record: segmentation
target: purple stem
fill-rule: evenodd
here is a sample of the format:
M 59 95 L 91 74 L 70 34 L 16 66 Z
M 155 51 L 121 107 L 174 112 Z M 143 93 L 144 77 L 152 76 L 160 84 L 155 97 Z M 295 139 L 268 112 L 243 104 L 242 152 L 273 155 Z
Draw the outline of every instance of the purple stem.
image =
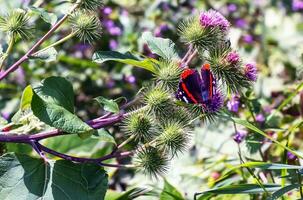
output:
M 30 57 L 39 46 L 46 40 L 47 40 L 52 33 L 59 28 L 60 25 L 68 18 L 69 14 L 66 14 L 43 36 L 40 40 L 38 40 L 30 50 L 16 62 L 6 70 L 2 73 L 0 73 L 0 81 L 13 72 L 24 62 L 30 58 Z M 74 4 L 76 5 L 72 8 L 72 11 L 78 7 L 78 4 Z

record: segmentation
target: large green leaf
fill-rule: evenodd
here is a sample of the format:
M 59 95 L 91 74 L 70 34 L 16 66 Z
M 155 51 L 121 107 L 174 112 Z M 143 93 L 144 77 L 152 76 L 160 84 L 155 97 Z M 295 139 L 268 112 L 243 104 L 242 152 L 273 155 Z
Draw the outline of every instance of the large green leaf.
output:
M 55 14 L 51 13 L 50 13 L 46 11 L 42 8 L 35 7 L 33 6 L 29 6 L 30 10 L 35 13 L 40 15 L 41 18 L 46 22 L 52 25 L 56 23 L 57 19 L 57 16 Z
M 172 185 L 165 179 L 164 182 L 164 187 L 160 195 L 160 200 L 184 200 L 184 199 L 180 192 Z
M 97 165 L 87 164 L 77 164 L 63 160 L 59 160 L 55 162 L 51 161 L 47 164 L 41 159 L 35 159 L 25 155 L 17 154 L 6 154 L 0 158 L 0 195 L 1 199 L 35 200 L 43 198 L 45 200 L 59 200 L 64 199 L 81 200 L 86 199 L 95 200 L 99 200 L 104 198 L 107 188 L 108 181 L 106 172 Z
M 52 127 L 54 127 L 68 133 L 75 134 L 79 134 L 80 137 L 87 137 L 94 133 L 96 131 L 78 117 L 63 107 L 54 103 L 44 102 L 34 91 L 34 95 L 33 95 L 31 107 L 34 114 L 39 120 Z
M 274 200 L 278 199 L 283 196 L 283 195 L 296 188 L 298 188 L 303 185 L 299 184 L 291 184 L 293 185 L 289 185 L 282 188 L 274 192 L 270 198 L 267 199 L 270 200 Z
M 160 56 L 165 59 L 169 60 L 174 59 L 178 59 L 178 55 L 176 52 L 176 48 L 174 43 L 169 39 L 165 39 L 157 37 L 154 37 L 151 32 L 144 32 L 142 36 L 142 39 L 145 41 L 152 52 Z
M 136 57 L 129 52 L 123 54 L 119 52 L 113 51 L 99 51 L 94 53 L 92 59 L 94 62 L 101 63 L 108 61 L 113 61 L 120 62 L 126 64 L 132 65 L 138 67 L 148 70 L 154 73 L 155 73 L 155 71 L 154 60 L 152 59 L 147 58 L 143 60 Z

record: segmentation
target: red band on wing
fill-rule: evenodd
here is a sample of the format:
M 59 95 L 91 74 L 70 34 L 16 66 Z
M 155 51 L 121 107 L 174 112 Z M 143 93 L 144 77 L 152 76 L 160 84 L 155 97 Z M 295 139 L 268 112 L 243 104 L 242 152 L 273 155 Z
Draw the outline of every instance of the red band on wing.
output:
M 210 69 L 210 65 L 211 64 L 207 63 L 203 65 L 203 69 L 209 70 Z
M 198 102 L 188 90 L 185 84 L 183 83 L 181 83 L 182 87 L 182 88 L 190 99 L 196 104 L 198 104 Z
M 195 72 L 195 71 L 191 69 L 187 69 L 183 71 L 181 75 L 182 80 L 183 79 L 187 78 L 187 77 Z

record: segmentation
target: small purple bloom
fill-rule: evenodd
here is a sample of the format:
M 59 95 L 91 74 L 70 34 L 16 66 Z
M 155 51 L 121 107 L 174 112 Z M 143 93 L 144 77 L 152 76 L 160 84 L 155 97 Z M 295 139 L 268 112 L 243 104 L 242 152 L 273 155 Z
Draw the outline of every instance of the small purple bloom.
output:
M 255 116 L 257 117 L 255 117 L 257 122 L 262 123 L 265 121 L 265 118 L 263 114 L 261 113 L 260 113 Z
M 249 63 L 245 65 L 245 70 L 244 68 L 245 75 L 250 81 L 254 81 L 254 83 L 257 79 L 257 69 L 255 64 L 253 63 Z
M 240 18 L 236 20 L 235 25 L 240 28 L 243 28 L 247 26 L 247 23 L 245 19 Z
M 8 120 L 10 116 L 10 113 L 6 112 L 2 112 L 1 114 L 4 119 Z
M 229 52 L 227 55 L 226 60 L 229 64 L 235 64 L 239 63 L 240 59 L 240 57 L 238 53 L 234 51 L 231 51 L 233 52 Z
M 287 159 L 293 161 L 297 159 L 297 156 L 290 152 L 287 152 Z
M 243 36 L 243 41 L 248 44 L 252 44 L 254 41 L 254 39 L 252 35 L 248 34 L 247 34 Z
M 206 108 L 207 112 L 210 112 L 211 113 L 219 111 L 223 106 L 224 102 L 224 97 L 220 91 L 216 91 L 213 96 L 213 97 L 209 103 L 207 105 L 206 103 Z
M 111 20 L 106 19 L 103 23 L 106 28 L 109 29 L 113 27 L 115 27 L 115 25 L 113 21 Z
M 200 15 L 200 24 L 204 27 L 209 28 L 213 28 L 217 27 L 221 29 L 222 31 L 226 31 L 229 29 L 230 25 L 230 24 L 226 18 L 223 15 L 216 11 L 211 9 L 211 10 L 204 12 L 203 11 Z
M 247 131 L 245 130 L 237 130 L 233 137 L 233 139 L 236 143 L 240 144 L 246 137 L 247 135 Z
M 116 27 L 112 27 L 108 30 L 110 34 L 114 36 L 118 36 L 122 34 L 122 31 L 120 27 L 114 26 Z
M 155 29 L 154 35 L 157 37 L 161 37 L 163 32 L 167 31 L 168 29 L 169 31 L 169 28 L 167 24 L 161 24 L 160 26 Z
M 103 14 L 108 15 L 110 15 L 112 12 L 112 8 L 108 7 L 104 7 L 103 12 Z
M 237 5 L 235 4 L 229 4 L 227 7 L 229 12 L 235 12 L 237 9 Z
M 119 45 L 117 41 L 113 39 L 110 39 L 109 44 L 109 48 L 112 50 L 116 50 L 117 49 Z
M 109 88 L 113 88 L 115 85 L 115 81 L 111 78 L 107 80 L 109 81 L 106 82 L 106 87 Z
M 136 80 L 135 76 L 131 75 L 127 76 L 126 75 L 125 79 L 128 83 L 133 84 L 137 81 Z
M 298 11 L 303 10 L 303 0 L 293 0 L 292 3 L 292 10 L 294 11 Z
M 240 104 L 240 100 L 238 95 L 232 95 L 231 99 L 227 102 L 227 106 L 228 110 L 235 113 L 238 112 Z

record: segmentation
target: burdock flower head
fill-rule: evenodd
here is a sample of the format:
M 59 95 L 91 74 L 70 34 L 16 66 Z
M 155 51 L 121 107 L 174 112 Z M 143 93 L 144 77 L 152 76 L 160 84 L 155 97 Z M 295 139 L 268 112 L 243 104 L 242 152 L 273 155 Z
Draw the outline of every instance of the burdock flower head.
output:
M 229 29 L 230 25 L 230 24 L 226 18 L 223 15 L 216 11 L 211 9 L 211 10 L 204 12 L 203 11 L 200 15 L 200 23 L 203 27 L 210 28 L 214 28 L 218 27 L 219 29 L 223 31 L 227 31 Z
M 233 64 L 234 65 L 239 63 L 240 61 L 240 57 L 238 53 L 234 51 L 232 51 L 228 53 L 226 57 L 226 61 L 230 64 Z
M 254 81 L 254 83 L 257 79 L 257 69 L 255 64 L 253 63 L 249 63 L 245 65 L 244 71 L 246 78 L 250 80 L 250 81 Z
M 222 93 L 218 90 L 214 93 L 214 94 L 210 102 L 206 104 L 206 112 L 212 113 L 217 112 L 223 107 L 224 101 L 224 97 Z

